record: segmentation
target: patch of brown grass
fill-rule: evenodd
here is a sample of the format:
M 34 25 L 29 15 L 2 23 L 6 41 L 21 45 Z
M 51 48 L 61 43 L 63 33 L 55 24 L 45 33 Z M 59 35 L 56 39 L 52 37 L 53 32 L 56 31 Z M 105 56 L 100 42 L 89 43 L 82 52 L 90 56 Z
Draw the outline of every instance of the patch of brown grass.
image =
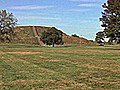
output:
M 42 52 L 6 52 L 9 54 L 40 54 Z
M 49 61 L 56 62 L 60 62 L 62 60 L 46 60 Z
M 0 54 L 6 54 L 4 52 L 0 52 Z
M 24 63 L 30 63 L 22 59 L 8 59 L 11 60 L 20 61 Z
M 46 83 L 51 83 L 49 82 L 54 83 L 56 81 L 54 80 L 49 80 L 51 79 L 47 80 L 49 79 L 45 80 L 28 80 L 18 79 L 20 80 L 10 81 L 5 83 L 1 83 L 0 85 L 4 84 L 7 85 L 12 85 L 10 84 L 15 85 L 24 85 L 37 83 L 41 83 L 45 82 Z
M 16 58 L 18 59 L 14 58 L 10 58 L 2 57 L 0 58 L 3 59 L 14 61 L 20 61 L 24 63 L 30 63 L 22 59 Z
M 78 65 L 76 66 L 85 67 L 92 68 L 105 69 L 109 69 L 105 67 L 99 67 L 94 65 L 84 64 L 82 65 Z

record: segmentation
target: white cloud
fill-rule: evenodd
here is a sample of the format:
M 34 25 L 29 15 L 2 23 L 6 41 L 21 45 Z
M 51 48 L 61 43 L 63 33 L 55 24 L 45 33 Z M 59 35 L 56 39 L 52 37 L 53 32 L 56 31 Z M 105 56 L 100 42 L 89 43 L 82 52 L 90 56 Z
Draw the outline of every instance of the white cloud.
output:
M 92 9 L 71 9 L 68 11 L 78 11 L 79 12 L 90 11 Z
M 55 7 L 53 6 L 39 6 L 29 5 L 27 6 L 19 6 L 9 7 L 9 9 L 25 9 L 23 10 L 27 9 L 25 10 L 32 9 L 45 9 Z
M 77 6 L 84 7 L 89 7 L 100 6 L 99 4 L 80 4 Z

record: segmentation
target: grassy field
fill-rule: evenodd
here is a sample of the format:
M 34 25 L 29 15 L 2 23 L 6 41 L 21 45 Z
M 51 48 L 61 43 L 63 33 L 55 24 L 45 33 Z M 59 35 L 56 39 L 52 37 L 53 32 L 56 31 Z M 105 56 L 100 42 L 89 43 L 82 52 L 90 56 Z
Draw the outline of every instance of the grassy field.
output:
M 26 45 L 0 45 L 0 90 L 119 90 L 120 88 L 120 46 L 106 46 L 102 47 L 98 46 L 82 46 L 62 47 L 54 47 L 56 48 L 49 47 L 45 47 Z

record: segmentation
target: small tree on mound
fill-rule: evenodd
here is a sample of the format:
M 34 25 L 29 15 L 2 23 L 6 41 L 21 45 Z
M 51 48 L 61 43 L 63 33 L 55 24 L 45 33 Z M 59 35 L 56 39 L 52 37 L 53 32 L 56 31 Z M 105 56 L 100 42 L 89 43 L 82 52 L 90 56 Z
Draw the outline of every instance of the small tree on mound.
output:
M 6 10 L 2 10 L 1 12 L 0 10 L 0 41 L 2 42 L 6 41 L 6 40 L 10 42 L 13 38 L 15 34 L 14 29 L 13 29 L 16 24 L 17 20 L 16 17 L 15 19 L 12 13 L 7 13 L 7 11 Z
M 71 35 L 74 37 L 80 37 L 76 34 Z
M 49 29 L 48 30 L 43 32 L 41 38 L 41 42 L 42 40 L 44 44 L 51 45 L 54 47 L 55 44 L 60 45 L 58 44 L 63 44 L 62 36 L 64 36 L 62 34 L 64 33 L 62 31 L 58 30 L 54 27 L 53 27 Z

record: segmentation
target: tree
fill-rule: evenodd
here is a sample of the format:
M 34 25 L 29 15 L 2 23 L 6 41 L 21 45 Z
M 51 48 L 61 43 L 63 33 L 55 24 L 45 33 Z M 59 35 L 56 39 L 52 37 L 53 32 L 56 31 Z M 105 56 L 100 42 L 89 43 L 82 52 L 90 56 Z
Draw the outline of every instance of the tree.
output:
M 63 32 L 59 30 L 58 30 L 54 27 L 53 27 L 49 29 L 48 30 L 43 32 L 41 38 L 41 42 L 42 40 L 44 44 L 51 45 L 54 47 L 55 44 L 59 44 L 57 45 L 62 44 L 63 44 L 62 38 L 63 34 L 62 36 Z
M 100 31 L 101 32 L 96 33 L 96 36 L 95 41 L 98 43 L 102 43 L 106 40 L 104 40 L 105 35 L 104 32 Z
M 15 34 L 14 29 L 13 29 L 17 22 L 17 20 L 18 19 L 14 18 L 13 13 L 10 13 L 5 10 L 1 10 L 0 13 L 0 41 L 2 42 L 6 41 L 6 40 L 10 42 L 13 38 Z
M 76 34 L 71 35 L 74 37 L 80 37 Z
M 115 42 L 116 43 L 120 43 L 120 0 L 108 0 L 106 4 L 105 2 L 102 6 L 104 9 L 104 11 L 102 13 L 102 18 L 100 18 L 100 20 L 102 23 L 102 25 L 100 25 L 104 28 L 104 32 L 105 38 L 109 38 L 109 41 L 107 42 L 111 43 Z

